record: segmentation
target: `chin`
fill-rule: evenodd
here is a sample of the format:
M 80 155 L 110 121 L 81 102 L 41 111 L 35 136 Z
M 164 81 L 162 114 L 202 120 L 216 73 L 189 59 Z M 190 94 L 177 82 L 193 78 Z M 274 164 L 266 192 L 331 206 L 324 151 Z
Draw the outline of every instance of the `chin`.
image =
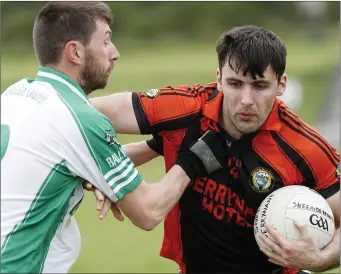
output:
M 104 82 L 99 83 L 92 88 L 93 90 L 104 89 L 107 85 L 107 81 L 102 81 Z
M 237 127 L 238 131 L 242 132 L 244 134 L 249 134 L 255 132 L 259 129 L 258 125 L 240 125 Z

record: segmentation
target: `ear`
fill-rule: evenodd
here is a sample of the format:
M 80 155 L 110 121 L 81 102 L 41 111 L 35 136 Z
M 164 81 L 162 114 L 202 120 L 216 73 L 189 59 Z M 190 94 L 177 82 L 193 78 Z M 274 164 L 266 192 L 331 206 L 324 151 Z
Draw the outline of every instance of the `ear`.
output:
M 282 96 L 284 93 L 286 89 L 287 81 L 287 75 L 284 73 L 281 78 L 277 89 L 277 94 L 275 95 L 279 96 Z
M 217 87 L 220 92 L 222 89 L 222 82 L 220 70 L 221 69 L 217 68 L 216 73 L 216 77 Z
M 70 41 L 65 45 L 64 52 L 65 50 L 65 55 L 67 59 L 67 60 L 76 65 L 80 65 L 83 58 L 84 58 L 85 54 L 85 49 L 83 45 L 80 42 L 76 41 Z

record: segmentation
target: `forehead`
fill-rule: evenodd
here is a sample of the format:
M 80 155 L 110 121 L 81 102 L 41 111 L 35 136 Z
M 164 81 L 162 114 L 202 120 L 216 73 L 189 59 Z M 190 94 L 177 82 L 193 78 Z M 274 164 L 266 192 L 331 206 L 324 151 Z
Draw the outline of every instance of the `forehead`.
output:
M 256 75 L 256 79 L 254 79 L 250 73 L 249 73 L 244 76 L 243 73 L 243 69 L 239 69 L 238 73 L 233 69 L 230 66 L 228 62 L 226 62 L 224 66 L 222 68 L 222 78 L 234 78 L 238 79 L 242 81 L 248 81 L 248 82 L 260 80 L 274 81 L 278 81 L 277 80 L 276 74 L 270 64 L 269 66 L 268 66 L 263 73 L 263 78 L 258 75 Z
M 92 35 L 92 39 L 95 39 L 100 37 L 104 37 L 106 35 L 111 33 L 111 30 L 108 24 L 105 20 L 97 20 L 96 23 L 96 29 L 94 33 Z

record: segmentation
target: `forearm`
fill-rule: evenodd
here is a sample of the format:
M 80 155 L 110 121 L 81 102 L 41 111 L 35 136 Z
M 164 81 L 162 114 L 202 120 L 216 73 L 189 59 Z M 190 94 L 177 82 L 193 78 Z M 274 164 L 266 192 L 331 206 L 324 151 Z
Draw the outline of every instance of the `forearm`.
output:
M 325 271 L 327 270 L 335 267 L 340 265 L 340 226 L 339 228 L 335 230 L 334 236 L 332 240 L 326 247 L 321 250 L 321 254 L 323 259 L 321 261 L 321 266 L 317 269 L 313 271 L 318 272 Z
M 179 200 L 184 191 L 190 182 L 198 177 L 203 177 L 221 168 L 223 164 L 227 161 L 228 153 L 225 140 L 221 138 L 217 132 L 212 131 L 208 131 L 193 145 L 188 149 L 178 151 L 178 157 L 174 165 L 159 182 L 153 184 L 149 184 L 144 181 L 140 182 L 137 188 L 127 194 L 121 199 L 117 203 L 122 210 L 136 226 L 146 230 L 152 230 L 156 225 L 162 221 Z M 209 159 L 209 166 L 203 163 L 207 158 L 202 157 L 203 152 Z
M 179 200 L 190 181 L 188 177 L 181 167 L 176 165 L 157 183 L 150 184 L 150 189 L 148 197 L 150 208 L 150 212 L 152 212 L 154 223 L 155 221 L 155 226 L 161 222 L 167 215 L 176 204 Z
M 142 142 L 130 143 L 122 146 L 122 149 L 126 155 L 130 158 L 136 167 L 146 163 L 159 156 L 159 154 L 154 151 L 147 145 L 145 141 L 140 141 Z
M 148 231 L 154 229 L 165 217 L 178 201 L 190 181 L 186 174 L 180 166 L 176 165 L 158 182 L 149 184 L 144 181 L 140 183 L 138 188 L 124 196 L 121 200 L 117 201 L 117 204 L 128 218 L 138 227 Z

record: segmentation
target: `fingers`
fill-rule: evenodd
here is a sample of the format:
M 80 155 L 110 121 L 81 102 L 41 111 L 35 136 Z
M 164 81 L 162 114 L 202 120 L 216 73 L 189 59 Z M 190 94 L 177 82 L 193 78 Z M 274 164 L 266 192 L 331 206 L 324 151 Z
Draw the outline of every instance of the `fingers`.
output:
M 295 226 L 299 231 L 301 236 L 304 236 L 308 234 L 308 230 L 306 225 L 302 225 L 298 224 L 295 220 L 293 221 Z
M 112 203 L 111 208 L 111 210 L 113 214 L 117 220 L 122 221 L 124 220 L 124 218 L 120 210 L 116 204 L 114 203 Z
M 278 244 L 268 237 L 264 235 L 261 234 L 260 237 L 261 242 L 261 246 L 272 252 L 281 253 L 281 248 Z
M 86 181 L 82 183 L 83 188 L 88 191 L 92 191 L 93 189 L 93 188 L 92 184 Z
M 278 260 L 270 259 L 268 261 L 274 264 L 278 265 L 282 265 L 282 263 L 277 261 Z
M 82 185 L 85 189 L 92 190 L 95 196 L 96 200 L 96 210 L 99 211 L 99 217 L 100 219 L 104 219 L 107 214 L 110 209 L 117 220 L 121 221 L 125 220 L 120 210 L 116 205 L 116 204 L 111 202 L 111 200 L 105 197 L 101 191 L 95 188 L 89 183 L 86 183 Z
M 104 201 L 103 206 L 100 210 L 99 217 L 100 219 L 104 219 L 111 207 L 111 202 L 112 204 L 111 200 L 110 200 L 106 198 Z
M 260 250 L 269 258 L 269 262 L 270 260 L 272 261 L 279 265 L 284 266 L 284 267 L 287 266 L 287 263 L 283 257 L 279 254 L 273 251 L 268 249 L 264 246 L 260 246 Z
M 96 207 L 97 211 L 99 211 L 103 208 L 104 200 L 105 202 L 105 197 L 100 190 L 96 189 L 93 190 L 95 191 L 93 191 L 96 198 Z
M 271 237 L 274 242 L 275 242 L 280 246 L 285 246 L 286 242 L 286 240 L 280 233 L 280 232 L 273 228 L 271 225 L 265 224 L 265 227 L 267 231 Z

